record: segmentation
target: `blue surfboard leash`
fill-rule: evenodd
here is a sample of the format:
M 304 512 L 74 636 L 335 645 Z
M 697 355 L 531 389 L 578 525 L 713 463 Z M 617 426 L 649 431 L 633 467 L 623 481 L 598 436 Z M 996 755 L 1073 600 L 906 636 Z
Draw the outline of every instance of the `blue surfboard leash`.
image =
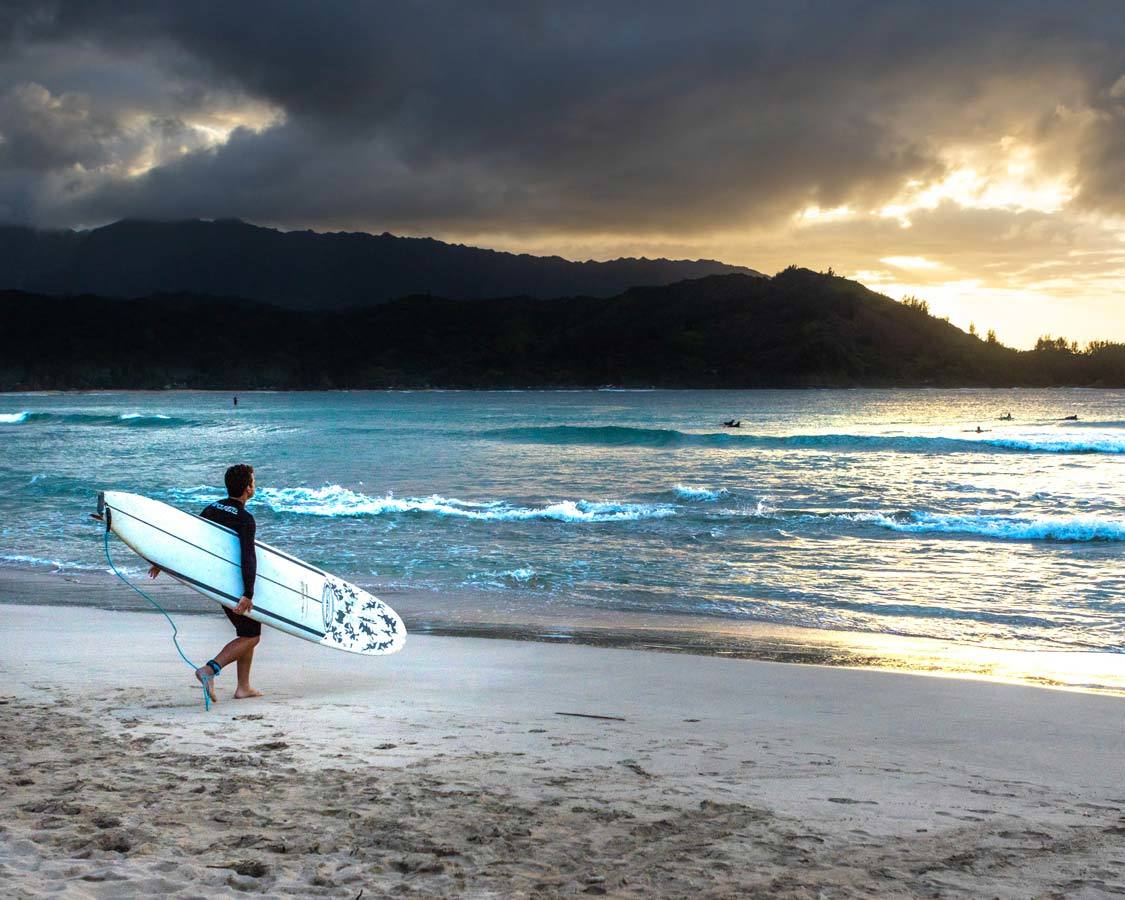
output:
M 107 525 L 104 534 L 104 548 L 107 561 L 113 573 L 129 587 L 144 598 L 166 617 L 172 628 L 172 640 L 177 651 L 185 663 L 195 672 L 199 667 L 187 657 L 178 642 L 178 629 L 175 622 L 166 610 L 154 599 L 145 592 L 133 584 L 117 569 L 112 560 L 109 549 L 109 540 L 110 530 Z M 202 677 L 202 687 L 205 711 L 209 711 L 211 703 L 209 688 L 209 682 L 213 679 L 214 675 Z

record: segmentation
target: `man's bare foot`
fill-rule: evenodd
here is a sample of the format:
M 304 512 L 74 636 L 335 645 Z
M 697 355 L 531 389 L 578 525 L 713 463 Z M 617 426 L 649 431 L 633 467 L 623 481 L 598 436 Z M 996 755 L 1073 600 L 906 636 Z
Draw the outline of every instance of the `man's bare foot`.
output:
M 241 689 L 243 688 L 237 688 L 234 694 L 234 699 L 244 699 L 262 696 L 262 692 L 252 688 Z
M 195 675 L 198 681 L 205 686 L 211 702 L 217 702 L 217 697 L 214 690 L 214 677 L 212 668 L 209 666 L 204 666 L 199 668 L 195 671 Z

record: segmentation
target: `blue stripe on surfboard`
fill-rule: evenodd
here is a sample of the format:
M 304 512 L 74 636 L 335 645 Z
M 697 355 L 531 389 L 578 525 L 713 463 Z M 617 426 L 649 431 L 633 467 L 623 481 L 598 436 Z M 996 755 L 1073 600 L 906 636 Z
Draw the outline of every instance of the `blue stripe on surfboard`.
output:
M 183 581 L 200 588 L 223 597 L 237 604 L 240 599 L 203 582 L 197 580 L 162 565 L 160 568 L 179 580 Z M 255 605 L 253 611 L 263 614 L 314 635 L 319 639 L 324 639 L 325 633 L 319 631 L 275 613 L 262 607 Z
M 168 531 L 138 516 L 107 504 L 107 508 L 114 512 L 128 517 L 217 559 L 237 568 L 241 568 L 241 564 L 228 559 L 177 534 Z M 256 577 L 290 591 L 305 599 L 321 604 L 322 600 L 302 593 L 292 586 L 280 582 L 259 573 Z M 199 520 L 224 529 L 234 535 L 233 531 L 196 515 Z M 326 577 L 325 573 L 310 566 L 304 565 L 309 570 Z M 272 552 L 287 559 L 292 559 L 270 548 L 264 548 L 268 552 Z M 260 546 L 256 541 L 256 546 Z
M 304 561 L 291 556 L 271 546 L 255 540 L 255 546 L 289 561 L 323 577 L 330 577 L 328 573 L 313 566 Z M 210 525 L 225 531 L 233 535 L 238 534 L 233 529 L 199 515 L 194 515 L 194 517 Z

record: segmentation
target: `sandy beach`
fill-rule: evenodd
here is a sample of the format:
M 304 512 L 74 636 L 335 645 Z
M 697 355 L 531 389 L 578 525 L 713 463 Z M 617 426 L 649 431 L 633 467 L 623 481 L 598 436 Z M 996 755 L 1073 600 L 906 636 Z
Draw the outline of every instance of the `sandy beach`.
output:
M 234 702 L 232 679 L 220 680 L 220 702 L 208 713 L 159 616 L 91 609 L 6 605 L 0 608 L 3 795 L 0 825 L 0 893 L 14 897 L 232 896 L 246 892 L 298 896 L 468 895 L 761 896 L 816 897 L 891 896 L 1093 897 L 1125 893 L 1125 703 L 1120 698 L 905 674 L 501 640 L 414 635 L 403 653 L 383 659 L 335 653 L 268 630 L 254 667 L 264 698 Z M 224 618 L 182 617 L 184 649 L 201 657 L 228 638 Z

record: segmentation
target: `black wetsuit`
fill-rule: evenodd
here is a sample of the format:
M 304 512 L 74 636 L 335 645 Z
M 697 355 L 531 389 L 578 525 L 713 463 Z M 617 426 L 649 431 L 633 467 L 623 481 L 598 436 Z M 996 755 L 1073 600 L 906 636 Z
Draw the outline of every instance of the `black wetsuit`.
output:
M 241 501 L 229 497 L 224 500 L 213 502 L 202 511 L 201 517 L 232 529 L 238 534 L 240 545 L 240 558 L 243 583 L 243 595 L 252 600 L 256 573 L 256 553 L 255 546 L 256 524 L 253 516 L 246 511 L 244 505 Z M 238 637 L 259 637 L 261 632 L 261 623 L 242 615 L 235 613 L 224 605 L 224 610 L 235 627 Z

